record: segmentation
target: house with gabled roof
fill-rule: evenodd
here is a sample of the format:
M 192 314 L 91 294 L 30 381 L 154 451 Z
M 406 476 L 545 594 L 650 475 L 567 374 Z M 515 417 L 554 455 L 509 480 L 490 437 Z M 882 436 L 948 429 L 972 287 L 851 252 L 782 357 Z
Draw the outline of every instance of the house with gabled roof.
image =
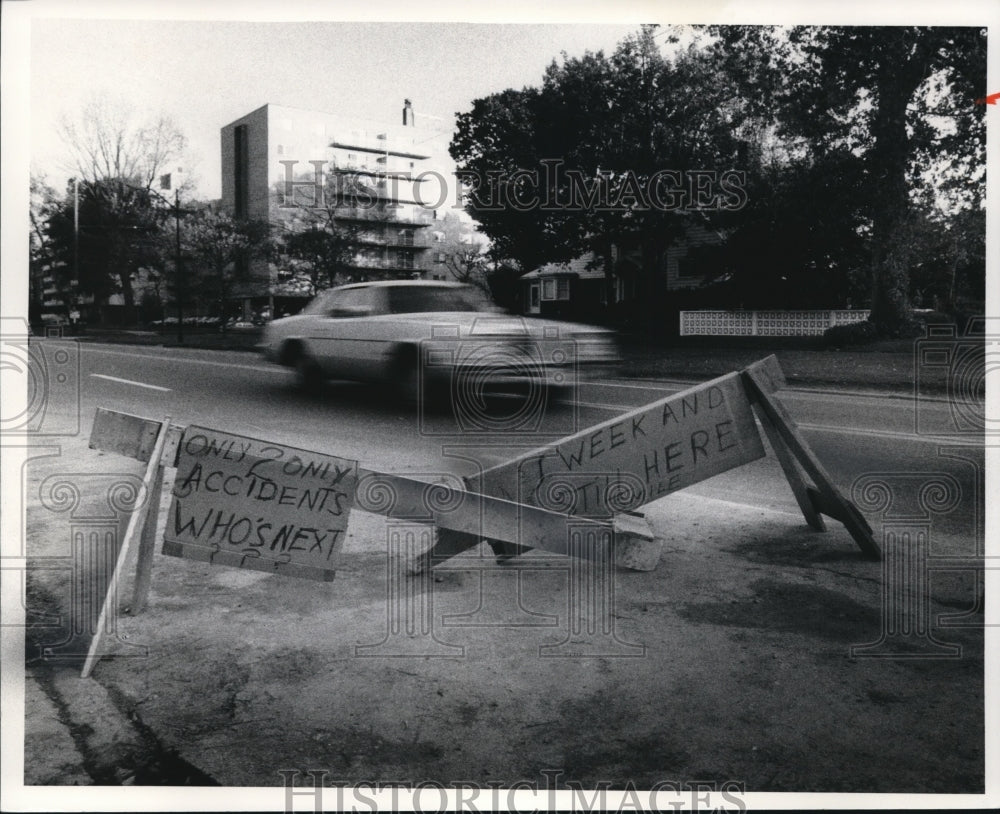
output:
M 545 317 L 597 322 L 612 322 L 629 314 L 644 289 L 637 282 L 642 270 L 641 251 L 636 247 L 624 248 L 611 243 L 608 257 L 591 250 L 571 261 L 546 264 L 523 275 L 521 279 L 525 314 Z M 661 257 L 653 290 L 663 293 L 665 301 L 668 293 L 694 289 L 713 277 L 717 270 L 699 256 L 699 249 L 719 245 L 726 237 L 720 232 L 695 222 L 688 229 L 684 239 L 669 247 Z

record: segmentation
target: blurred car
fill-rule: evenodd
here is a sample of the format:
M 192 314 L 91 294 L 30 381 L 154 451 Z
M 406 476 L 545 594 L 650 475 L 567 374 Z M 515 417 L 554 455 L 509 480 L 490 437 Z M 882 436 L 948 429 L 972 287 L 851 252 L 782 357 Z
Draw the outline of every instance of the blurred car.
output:
M 486 394 L 514 387 L 535 386 L 568 389 L 580 378 L 608 368 L 619 360 L 614 334 L 607 329 L 579 324 L 511 316 L 498 311 L 478 289 L 466 284 L 432 281 L 385 281 L 347 285 L 322 292 L 297 315 L 274 320 L 265 327 L 260 348 L 267 360 L 296 369 L 302 385 L 313 390 L 328 378 L 368 381 L 392 385 L 398 394 L 411 401 L 432 388 L 447 385 Z

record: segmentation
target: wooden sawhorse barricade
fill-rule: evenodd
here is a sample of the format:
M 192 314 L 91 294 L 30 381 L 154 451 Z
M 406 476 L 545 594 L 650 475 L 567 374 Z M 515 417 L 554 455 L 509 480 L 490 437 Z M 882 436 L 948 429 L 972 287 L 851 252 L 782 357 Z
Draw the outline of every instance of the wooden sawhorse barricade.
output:
M 756 424 L 762 425 L 809 526 L 825 531 L 824 514 L 843 523 L 865 555 L 878 560 L 882 554 L 863 515 L 838 490 L 775 395 L 785 379 L 773 355 L 746 368 L 643 406 L 486 470 L 462 483 L 430 483 L 362 468 L 355 461 L 198 426 L 181 426 L 103 409 L 97 411 L 89 446 L 147 462 L 140 501 L 130 518 L 83 672 L 88 677 L 96 662 L 107 614 L 113 612 L 121 579 L 133 548 L 137 546 L 131 613 L 141 612 L 148 598 L 164 469 L 176 466 L 172 503 L 162 548 L 164 554 L 304 578 L 332 580 L 352 507 L 438 527 L 438 541 L 410 564 L 415 574 L 487 540 L 504 557 L 532 548 L 637 570 L 653 570 L 662 548 L 638 509 L 656 499 L 766 455 Z

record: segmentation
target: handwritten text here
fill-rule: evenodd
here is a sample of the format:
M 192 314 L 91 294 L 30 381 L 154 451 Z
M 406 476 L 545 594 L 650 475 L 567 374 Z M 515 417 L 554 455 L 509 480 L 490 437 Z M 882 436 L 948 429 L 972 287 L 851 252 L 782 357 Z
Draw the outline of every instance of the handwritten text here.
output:
M 582 517 L 609 517 L 614 514 L 635 509 L 662 496 L 764 456 L 764 450 L 748 399 L 738 374 L 729 374 L 610 420 L 483 473 L 483 491 L 531 505 Z
M 358 462 L 194 426 L 187 428 L 179 446 L 176 476 L 163 550 L 165 554 L 297 576 L 328 580 L 333 577 L 335 556 L 342 547 L 358 479 Z

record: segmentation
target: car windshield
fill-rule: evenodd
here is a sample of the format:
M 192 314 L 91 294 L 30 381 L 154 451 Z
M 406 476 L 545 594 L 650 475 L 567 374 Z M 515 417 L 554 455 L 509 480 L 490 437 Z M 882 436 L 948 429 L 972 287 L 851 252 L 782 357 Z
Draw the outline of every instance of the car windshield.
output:
M 472 312 L 493 310 L 491 304 L 475 289 L 463 287 L 427 286 L 394 286 L 389 288 L 389 311 L 396 314 L 438 312 Z
M 320 293 L 301 310 L 300 314 L 321 314 L 330 311 L 336 304 L 338 299 L 342 297 L 342 290 L 332 289 Z

